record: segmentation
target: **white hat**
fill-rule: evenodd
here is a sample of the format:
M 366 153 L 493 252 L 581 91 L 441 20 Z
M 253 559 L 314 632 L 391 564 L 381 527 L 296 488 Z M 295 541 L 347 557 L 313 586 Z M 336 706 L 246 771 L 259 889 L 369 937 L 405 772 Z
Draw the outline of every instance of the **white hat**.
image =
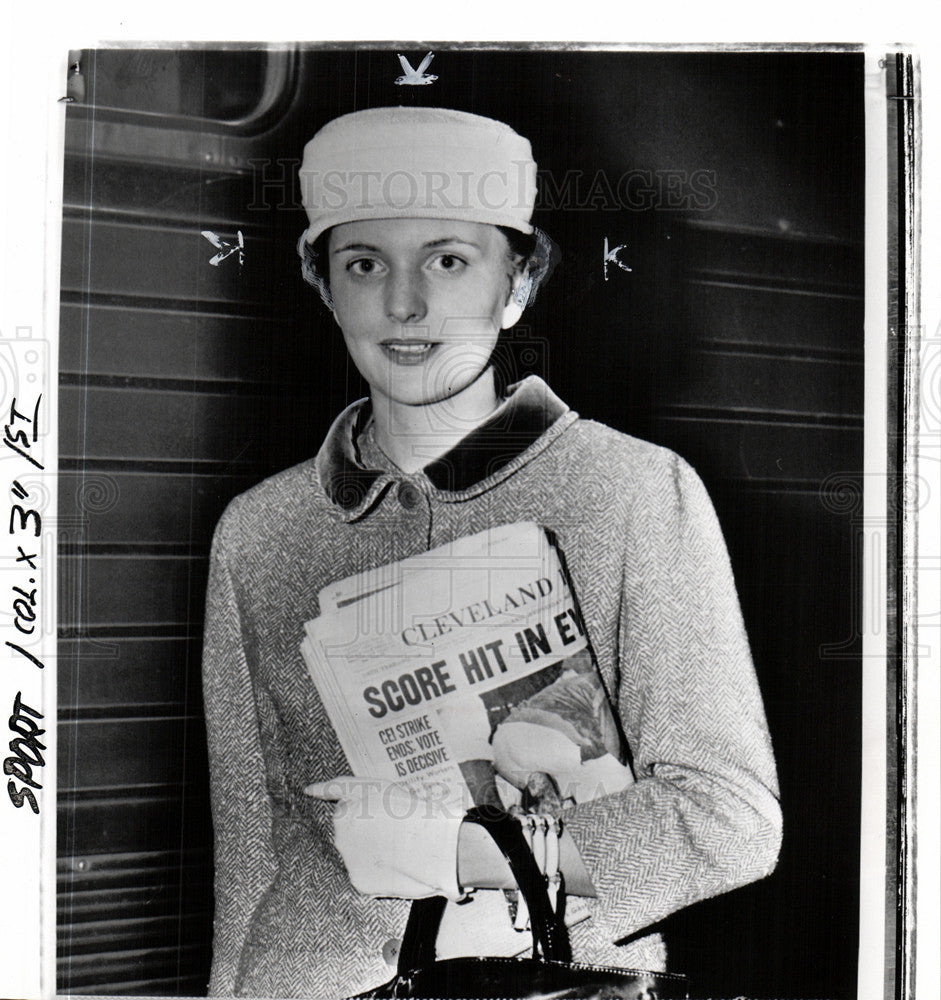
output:
M 359 220 L 407 217 L 452 219 L 506 226 L 528 234 L 534 232 L 530 221 L 536 197 L 536 167 L 529 142 L 505 124 L 491 119 L 450 109 L 393 107 L 369 109 L 344 115 L 328 123 L 306 144 L 299 174 L 302 198 L 310 223 L 303 240 L 309 243 L 333 225 Z

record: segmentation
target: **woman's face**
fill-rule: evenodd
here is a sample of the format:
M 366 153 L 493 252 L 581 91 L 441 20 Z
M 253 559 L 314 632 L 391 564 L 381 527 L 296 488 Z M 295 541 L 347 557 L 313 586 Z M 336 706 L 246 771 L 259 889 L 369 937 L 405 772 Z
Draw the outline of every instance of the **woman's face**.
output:
M 473 383 L 487 366 L 499 334 L 503 312 L 517 278 L 505 236 L 496 227 L 486 224 L 430 219 L 393 219 L 350 222 L 333 227 L 329 235 L 329 278 L 335 313 L 351 357 L 372 390 L 400 404 L 425 405 L 451 398 Z

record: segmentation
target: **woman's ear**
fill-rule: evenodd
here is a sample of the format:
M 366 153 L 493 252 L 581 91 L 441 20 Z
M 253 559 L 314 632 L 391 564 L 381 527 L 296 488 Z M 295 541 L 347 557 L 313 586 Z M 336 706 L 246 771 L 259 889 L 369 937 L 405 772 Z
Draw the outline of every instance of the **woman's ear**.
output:
M 512 297 L 510 301 L 504 308 L 501 320 L 501 329 L 508 330 L 518 322 L 522 315 L 523 309 Z
M 501 329 L 509 329 L 519 321 L 528 302 L 532 285 L 532 281 L 524 262 L 515 269 L 511 277 L 511 286 L 510 293 L 501 318 Z

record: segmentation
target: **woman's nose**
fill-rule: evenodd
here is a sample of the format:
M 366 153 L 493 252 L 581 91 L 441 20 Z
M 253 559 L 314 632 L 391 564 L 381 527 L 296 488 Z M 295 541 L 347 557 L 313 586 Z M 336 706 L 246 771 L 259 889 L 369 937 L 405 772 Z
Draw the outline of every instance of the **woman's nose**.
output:
M 416 323 L 424 319 L 427 310 L 420 277 L 406 271 L 391 274 L 386 286 L 386 310 L 389 317 L 400 323 Z

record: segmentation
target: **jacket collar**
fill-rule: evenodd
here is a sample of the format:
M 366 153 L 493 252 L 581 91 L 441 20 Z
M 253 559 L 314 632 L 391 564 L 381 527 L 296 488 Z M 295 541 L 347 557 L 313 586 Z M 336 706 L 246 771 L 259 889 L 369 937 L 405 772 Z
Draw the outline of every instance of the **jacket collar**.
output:
M 361 399 L 345 409 L 333 423 L 316 458 L 315 467 L 321 486 L 343 520 L 353 521 L 367 514 L 394 480 L 406 478 L 423 481 L 425 490 L 446 502 L 464 500 L 495 486 L 542 451 L 577 418 L 577 414 L 566 406 L 539 377 L 530 376 L 509 388 L 509 395 L 489 419 L 463 439 L 450 451 L 410 477 L 399 469 L 363 436 L 372 416 L 369 399 Z

